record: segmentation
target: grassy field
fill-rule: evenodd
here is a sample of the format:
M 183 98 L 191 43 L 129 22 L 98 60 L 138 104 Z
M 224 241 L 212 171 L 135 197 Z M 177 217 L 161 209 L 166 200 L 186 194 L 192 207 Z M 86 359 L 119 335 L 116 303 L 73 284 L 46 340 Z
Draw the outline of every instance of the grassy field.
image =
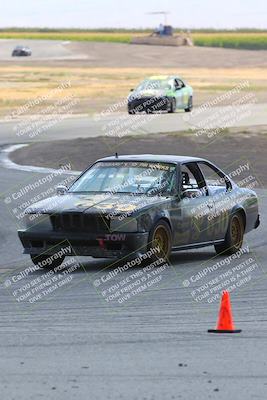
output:
M 267 32 L 249 33 L 226 33 L 222 32 L 220 33 L 193 33 L 194 44 L 198 46 L 231 48 L 242 49 L 262 50 L 267 49 Z
M 33 39 L 56 40 L 86 41 L 103 42 L 108 42 L 129 43 L 132 37 L 138 35 L 144 35 L 149 34 L 149 30 L 143 31 L 111 31 L 105 30 L 101 31 L 71 30 L 28 30 L 0 30 L 0 39 Z M 212 31 L 208 32 L 198 31 L 200 32 L 194 31 L 191 34 L 196 46 L 220 47 L 231 48 L 260 50 L 267 49 L 267 31 Z
M 70 81 L 71 86 L 50 99 L 28 110 L 28 114 L 38 114 L 43 108 L 52 104 L 59 98 L 72 95 L 79 99 L 79 104 L 74 108 L 74 113 L 85 113 L 89 114 L 101 111 L 109 106 L 126 98 L 130 89 L 135 86 L 150 73 L 150 68 L 97 68 L 63 67 L 17 66 L 11 65 L 9 66 L 0 66 L 0 90 L 1 94 L 0 105 L 0 117 L 8 116 L 18 107 L 24 105 L 30 99 L 44 96 L 59 85 L 63 81 Z M 267 83 L 266 70 L 261 68 L 217 69 L 216 74 L 212 74 L 210 69 L 204 68 L 187 68 L 180 69 L 180 73 L 191 83 L 195 91 L 194 101 L 196 105 L 208 100 L 211 96 L 218 95 L 233 88 L 239 81 L 249 80 L 251 86 L 245 90 L 254 92 L 259 101 L 267 101 Z M 175 68 L 154 69 L 154 74 L 175 74 Z
M 34 32 L 30 31 L 16 32 L 8 32 L 0 31 L 0 39 L 31 39 L 54 40 L 60 40 L 64 41 L 68 40 L 73 41 L 83 41 L 106 42 L 129 43 L 134 33 L 114 32 L 89 32 L 79 31 L 75 32 L 71 31 L 53 32 Z M 135 32 L 134 35 L 143 35 L 143 33 L 139 32 Z

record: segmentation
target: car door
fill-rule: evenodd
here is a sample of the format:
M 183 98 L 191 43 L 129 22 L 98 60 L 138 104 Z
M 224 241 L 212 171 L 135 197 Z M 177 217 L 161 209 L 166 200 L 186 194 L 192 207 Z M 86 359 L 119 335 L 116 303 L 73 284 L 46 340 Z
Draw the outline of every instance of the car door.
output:
M 180 191 L 173 219 L 174 233 L 174 246 L 188 246 L 192 244 L 198 244 L 213 241 L 213 232 L 208 229 L 208 217 L 214 208 L 214 201 L 207 191 L 205 181 L 201 172 L 196 162 L 195 162 L 181 164 L 180 175 Z M 188 192 L 190 194 L 194 193 L 194 196 L 187 196 Z
M 175 95 L 176 101 L 176 108 L 181 109 L 183 108 L 183 83 L 180 79 L 176 78 L 175 77 L 174 82 Z
M 190 96 L 189 91 L 187 87 L 183 81 L 179 78 L 176 78 L 175 80 L 175 84 L 177 96 L 179 99 L 179 107 L 177 108 L 184 109 L 188 106 L 189 94 Z
M 214 205 L 214 212 L 210 215 L 209 220 L 209 229 L 213 232 L 214 236 L 214 240 L 220 240 L 224 238 L 227 230 L 230 214 L 231 210 L 237 201 L 236 195 L 232 189 L 232 184 L 227 175 L 220 170 L 212 164 L 208 162 L 199 162 L 198 165 L 202 173 L 205 180 L 209 195 L 213 199 Z

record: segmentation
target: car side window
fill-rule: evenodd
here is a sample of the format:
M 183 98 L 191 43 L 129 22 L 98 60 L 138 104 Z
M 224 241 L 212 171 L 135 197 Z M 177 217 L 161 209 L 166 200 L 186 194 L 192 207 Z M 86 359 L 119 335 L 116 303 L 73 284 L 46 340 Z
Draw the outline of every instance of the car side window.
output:
M 179 87 L 178 83 L 176 79 L 174 79 L 174 89 L 177 90 L 179 89 Z
M 217 194 L 220 190 L 225 192 L 231 189 L 231 184 L 229 180 L 226 175 L 225 175 L 210 164 L 203 162 L 199 162 L 198 164 L 201 171 L 204 177 L 206 184 L 206 185 L 210 192 L 212 194 L 216 192 Z
M 187 189 L 197 189 L 201 191 L 201 196 L 205 196 L 208 194 L 206 189 L 206 185 L 201 172 L 196 163 L 186 163 L 188 164 L 183 164 L 181 167 L 181 191 L 182 195 Z
M 181 80 L 177 78 L 176 80 L 175 78 L 175 86 L 177 90 L 183 88 L 184 87 L 184 83 L 181 81 L 183 80 Z

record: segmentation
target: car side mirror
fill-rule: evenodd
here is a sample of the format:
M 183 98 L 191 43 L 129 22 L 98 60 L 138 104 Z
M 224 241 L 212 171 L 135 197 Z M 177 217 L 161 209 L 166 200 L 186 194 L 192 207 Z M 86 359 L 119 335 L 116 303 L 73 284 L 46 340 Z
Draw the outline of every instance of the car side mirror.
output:
M 203 192 L 199 189 L 187 189 L 183 191 L 182 196 L 184 198 L 190 199 L 195 198 L 201 197 L 203 196 Z
M 67 187 L 63 185 L 59 185 L 58 187 L 57 185 L 56 191 L 57 195 L 62 195 L 66 194 L 68 189 Z

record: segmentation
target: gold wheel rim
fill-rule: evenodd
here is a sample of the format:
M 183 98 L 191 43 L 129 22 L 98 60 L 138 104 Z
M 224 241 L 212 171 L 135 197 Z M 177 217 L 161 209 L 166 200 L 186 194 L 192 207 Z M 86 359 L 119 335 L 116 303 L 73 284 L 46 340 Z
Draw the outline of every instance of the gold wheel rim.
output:
M 160 226 L 156 229 L 156 230 L 154 234 L 153 241 L 153 248 L 155 248 L 159 247 L 159 250 L 157 254 L 160 257 L 164 257 L 168 254 L 169 246 L 169 240 L 168 235 L 164 227 Z
M 241 247 L 242 243 L 242 230 L 240 220 L 236 217 L 234 217 L 232 221 L 231 228 L 231 235 L 233 246 L 237 249 L 239 249 Z

